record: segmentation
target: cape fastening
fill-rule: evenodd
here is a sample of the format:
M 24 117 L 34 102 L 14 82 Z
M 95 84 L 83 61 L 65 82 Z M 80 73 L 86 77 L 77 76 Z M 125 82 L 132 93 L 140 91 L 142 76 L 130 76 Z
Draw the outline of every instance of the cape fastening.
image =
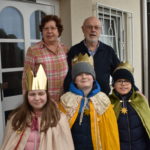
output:
M 40 63 L 38 70 L 36 74 L 36 76 L 34 76 L 34 74 L 30 67 L 29 65 L 26 72 L 26 87 L 28 91 L 31 90 L 47 90 L 47 77 L 42 65 Z

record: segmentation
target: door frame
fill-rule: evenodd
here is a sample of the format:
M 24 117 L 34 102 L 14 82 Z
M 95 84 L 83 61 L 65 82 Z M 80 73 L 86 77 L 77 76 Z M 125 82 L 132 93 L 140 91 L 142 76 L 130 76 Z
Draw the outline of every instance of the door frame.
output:
M 31 44 L 31 42 L 35 42 L 40 40 L 31 40 L 30 35 L 30 17 L 33 12 L 38 10 L 43 12 L 46 14 L 58 14 L 58 12 L 56 8 L 58 8 L 59 7 L 55 5 L 58 3 L 53 2 L 52 1 L 50 5 L 45 4 L 33 3 L 22 2 L 16 1 L 0 1 L 1 5 L 0 6 L 0 14 L 2 10 L 7 7 L 12 7 L 17 9 L 20 13 L 22 15 L 24 31 L 24 39 L 0 39 L 0 43 L 10 42 L 23 42 L 24 44 L 24 53 L 25 55 L 28 48 Z M 4 134 L 5 120 L 4 112 L 15 108 L 20 104 L 21 104 L 23 100 L 23 96 L 21 95 L 12 96 L 8 97 L 4 97 L 1 95 L 4 93 L 0 93 L 0 144 L 2 143 L 2 138 Z M 2 83 L 2 73 L 5 72 L 23 71 L 23 67 L 15 68 L 9 68 L 3 69 L 1 63 L 1 55 L 0 57 L 0 83 Z M 3 101 L 1 98 L 1 97 L 3 97 Z

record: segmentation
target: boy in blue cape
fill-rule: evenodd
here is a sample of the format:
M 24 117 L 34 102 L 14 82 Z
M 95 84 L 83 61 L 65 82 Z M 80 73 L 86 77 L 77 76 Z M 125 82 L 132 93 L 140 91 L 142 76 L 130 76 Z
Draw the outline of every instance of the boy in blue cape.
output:
M 95 79 L 95 73 L 93 65 L 93 58 L 87 54 L 83 55 L 81 54 L 75 58 L 74 58 L 72 66 L 72 82 L 70 85 L 70 90 L 61 97 L 61 109 L 65 112 L 67 116 L 69 121 L 72 134 L 75 147 L 75 150 L 118 150 L 120 149 L 118 132 L 117 121 L 110 101 L 107 95 L 101 91 L 100 85 L 98 83 Z

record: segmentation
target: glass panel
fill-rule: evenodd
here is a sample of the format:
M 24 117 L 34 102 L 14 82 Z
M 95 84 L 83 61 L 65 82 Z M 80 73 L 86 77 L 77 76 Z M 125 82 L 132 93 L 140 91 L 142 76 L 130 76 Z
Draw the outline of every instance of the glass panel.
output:
M 101 21 L 103 25 L 102 29 L 103 33 L 103 34 L 108 35 L 114 35 L 114 24 L 113 20 L 111 20 L 111 24 L 110 25 L 110 20 L 109 19 L 105 19 L 103 24 L 103 20 L 101 18 Z
M 12 111 L 12 110 L 8 111 L 5 111 L 5 124 L 6 124 L 9 116 Z
M 33 42 L 32 41 L 31 46 L 33 46 L 38 42 Z
M 1 56 L 2 64 L 2 68 L 10 68 L 19 67 L 23 67 L 24 59 L 24 43 L 0 43 L 1 50 L 0 48 Z
M 103 42 L 111 46 L 111 48 L 112 46 L 119 58 L 120 54 L 120 50 L 119 52 L 120 49 L 119 46 L 120 48 L 119 38 L 120 40 L 120 28 L 119 24 L 120 22 L 118 18 L 113 18 L 115 19 L 111 20 L 111 26 L 110 24 L 110 20 L 106 18 L 107 19 L 100 19 L 103 25 L 102 29 L 102 33 L 100 39 Z M 103 22 L 104 20 L 104 24 Z M 116 39 L 117 38 L 119 39 Z
M 22 79 L 22 71 L 18 71 L 16 72 L 8 72 L 2 73 L 2 77 L 3 83 L 5 86 L 4 90 L 3 88 L 4 93 L 4 97 L 12 96 L 21 94 L 22 92 L 22 87 L 21 83 Z
M 0 11 L 0 38 L 4 38 L 19 39 L 23 39 L 24 35 L 23 34 L 23 22 L 22 17 L 19 11 L 16 9 L 12 7 L 8 7 L 4 9 L 3 9 L 1 13 Z
M 101 41 L 110 46 L 113 47 L 113 48 L 118 56 L 119 56 L 119 53 L 117 51 L 117 46 L 116 48 L 117 44 L 116 46 L 116 41 L 115 37 L 105 36 L 101 36 L 100 41 Z
M 32 40 L 33 39 L 41 39 L 42 38 L 41 34 L 39 30 L 39 26 L 41 21 L 41 18 L 45 16 L 46 14 L 41 11 L 36 11 L 32 13 L 30 19 L 30 30 L 31 36 L 30 34 Z
M 115 38 L 113 37 L 105 36 L 101 36 L 100 40 L 106 44 L 107 44 L 114 48 L 114 50 L 116 46 L 115 45 Z

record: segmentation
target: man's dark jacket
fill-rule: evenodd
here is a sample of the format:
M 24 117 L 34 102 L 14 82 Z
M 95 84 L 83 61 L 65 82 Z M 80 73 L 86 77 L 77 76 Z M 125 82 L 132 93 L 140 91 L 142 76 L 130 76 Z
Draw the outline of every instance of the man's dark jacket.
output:
M 109 46 L 101 42 L 100 41 L 99 46 L 94 56 L 94 64 L 96 75 L 96 79 L 99 83 L 103 92 L 104 92 L 107 94 L 109 94 L 110 90 L 110 85 L 109 87 L 110 79 L 110 74 L 111 76 L 113 72 L 116 67 L 120 62 L 120 61 L 115 53 L 115 51 Z M 68 73 L 64 82 L 64 88 L 65 92 L 68 91 L 71 80 L 72 82 L 71 71 L 71 63 L 73 58 L 81 53 L 83 54 L 88 53 L 89 56 L 88 48 L 85 46 L 84 41 L 81 41 L 81 42 L 71 47 L 71 48 L 67 55 L 67 59 L 69 67 L 69 69 Z

